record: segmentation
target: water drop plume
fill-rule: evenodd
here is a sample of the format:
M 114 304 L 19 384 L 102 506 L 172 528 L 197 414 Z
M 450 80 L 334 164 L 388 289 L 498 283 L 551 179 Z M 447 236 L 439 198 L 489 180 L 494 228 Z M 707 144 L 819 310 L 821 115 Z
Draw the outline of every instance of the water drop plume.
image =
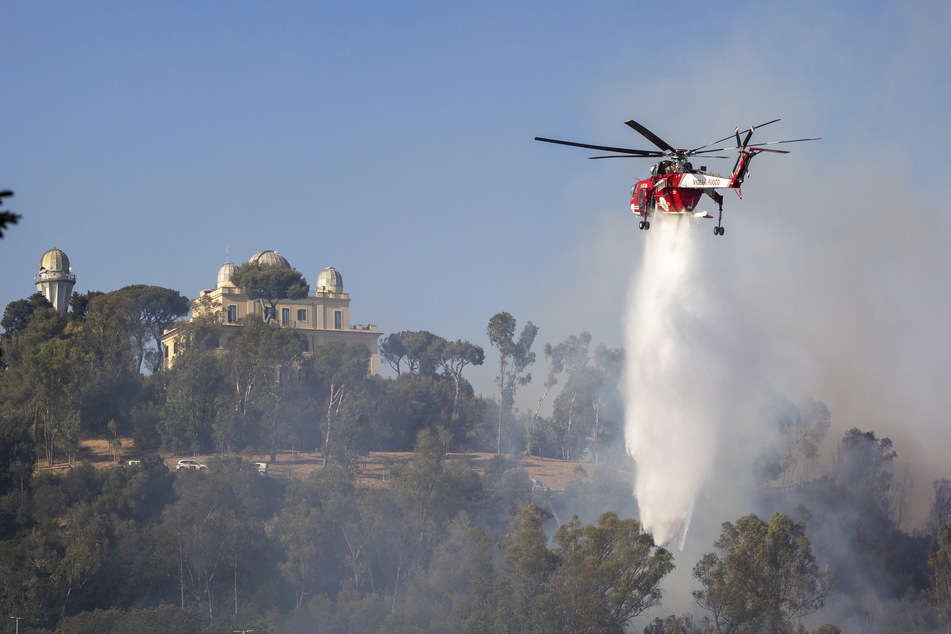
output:
M 627 449 L 637 463 L 634 490 L 644 527 L 654 535 L 655 542 L 662 545 L 677 543 L 682 550 L 698 496 L 710 482 L 722 475 L 722 464 L 736 448 L 725 448 L 723 444 L 737 442 L 738 421 L 750 420 L 742 410 L 747 362 L 736 337 L 735 324 L 724 315 L 722 291 L 717 270 L 716 248 L 728 248 L 723 238 L 714 237 L 711 224 L 694 218 L 657 218 L 646 233 L 642 261 L 634 263 L 628 295 L 625 322 L 626 371 L 625 376 L 625 437 Z

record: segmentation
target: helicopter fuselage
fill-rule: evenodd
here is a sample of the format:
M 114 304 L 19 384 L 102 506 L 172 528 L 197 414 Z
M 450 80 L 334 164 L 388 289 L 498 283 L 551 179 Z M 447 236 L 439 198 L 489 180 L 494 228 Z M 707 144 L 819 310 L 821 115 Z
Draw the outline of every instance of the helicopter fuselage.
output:
M 678 164 L 665 161 L 654 166 L 651 171 L 653 176 L 636 183 L 632 188 L 631 209 L 634 214 L 646 219 L 655 212 L 690 215 L 711 218 L 710 214 L 697 208 L 702 196 L 706 193 L 722 208 L 722 196 L 716 192 L 716 188 L 727 188 L 732 186 L 733 178 L 699 170 L 692 170 L 688 165 L 680 170 Z

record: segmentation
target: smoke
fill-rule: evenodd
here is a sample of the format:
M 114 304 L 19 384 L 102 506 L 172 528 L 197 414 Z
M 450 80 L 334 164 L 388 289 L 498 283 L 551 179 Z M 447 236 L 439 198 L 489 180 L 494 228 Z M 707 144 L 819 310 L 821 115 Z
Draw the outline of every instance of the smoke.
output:
M 646 234 L 643 258 L 632 270 L 626 313 L 625 336 L 628 363 L 625 374 L 625 431 L 627 449 L 637 463 L 634 491 L 645 529 L 653 533 L 656 544 L 677 544 L 683 551 L 695 506 L 707 487 L 714 487 L 721 520 L 748 508 L 742 499 L 754 486 L 751 465 L 772 431 L 762 414 L 764 390 L 758 371 L 765 346 L 739 315 L 730 312 L 731 301 L 726 286 L 721 283 L 723 257 L 715 253 L 729 248 L 725 238 L 714 237 L 712 223 L 694 219 L 657 216 Z

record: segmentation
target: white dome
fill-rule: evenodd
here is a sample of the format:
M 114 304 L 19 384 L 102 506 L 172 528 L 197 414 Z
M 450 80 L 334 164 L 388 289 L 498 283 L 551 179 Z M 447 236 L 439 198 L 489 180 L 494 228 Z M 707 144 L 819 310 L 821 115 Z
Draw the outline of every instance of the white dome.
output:
M 57 248 L 53 248 L 45 252 L 41 258 L 40 272 L 69 272 L 70 268 L 69 259 L 63 251 Z
M 334 267 L 327 267 L 322 270 L 318 276 L 317 285 L 318 291 L 327 291 L 337 293 L 343 293 L 343 284 L 342 275 Z
M 287 259 L 282 256 L 278 251 L 267 250 L 254 254 L 249 260 L 249 262 L 258 263 L 266 265 L 278 266 L 284 268 L 291 268 L 291 267 Z
M 220 288 L 224 286 L 234 286 L 231 280 L 231 276 L 238 268 L 233 262 L 226 262 L 219 270 L 217 278 L 217 287 Z

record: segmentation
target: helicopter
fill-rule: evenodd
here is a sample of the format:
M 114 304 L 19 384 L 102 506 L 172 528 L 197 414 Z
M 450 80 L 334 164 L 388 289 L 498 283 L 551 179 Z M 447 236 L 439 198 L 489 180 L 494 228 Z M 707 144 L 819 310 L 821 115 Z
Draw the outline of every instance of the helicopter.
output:
M 719 207 L 719 217 L 713 234 L 723 236 L 723 197 L 716 189 L 734 189 L 742 200 L 741 186 L 748 174 L 752 158 L 763 152 L 789 154 L 787 150 L 768 148 L 762 146 L 816 140 L 820 138 L 808 138 L 766 142 L 753 145 L 748 144 L 755 130 L 779 121 L 779 118 L 750 128 L 742 140 L 738 126 L 732 135 L 693 149 L 676 149 L 637 121 L 629 120 L 624 123 L 639 133 L 659 149 L 654 151 L 596 145 L 538 137 L 533 140 L 616 153 L 610 155 L 588 157 L 592 159 L 621 158 L 663 158 L 651 167 L 651 176 L 634 184 L 631 191 L 631 211 L 640 218 L 639 229 L 650 230 L 650 217 L 655 213 L 675 214 L 706 218 L 714 218 L 708 212 L 696 209 L 704 193 L 710 196 Z M 722 175 L 707 171 L 706 165 L 695 170 L 688 159 L 693 156 L 704 156 L 708 158 L 730 158 L 726 156 L 707 156 L 713 153 L 736 150 L 738 157 L 730 175 Z M 709 147 L 735 138 L 736 145 L 716 148 Z

